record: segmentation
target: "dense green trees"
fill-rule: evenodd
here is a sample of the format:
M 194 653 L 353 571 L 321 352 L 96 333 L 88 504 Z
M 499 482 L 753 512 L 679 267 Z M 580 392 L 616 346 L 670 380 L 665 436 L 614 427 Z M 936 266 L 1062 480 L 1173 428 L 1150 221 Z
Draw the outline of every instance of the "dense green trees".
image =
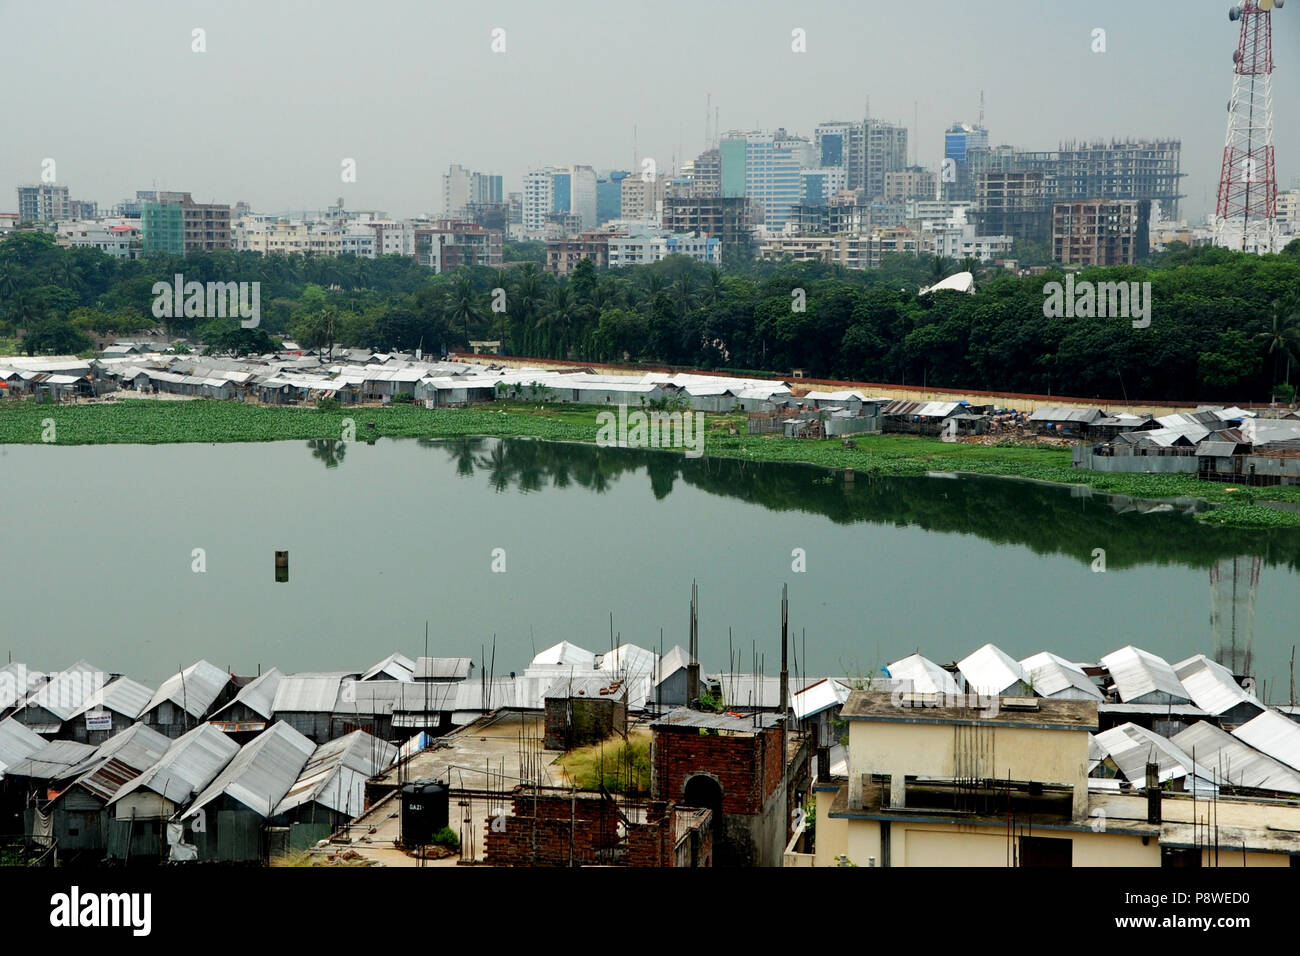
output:
M 261 336 L 233 336 L 203 320 L 153 318 L 151 285 L 179 273 L 198 281 L 260 281 L 263 333 L 326 352 L 338 345 L 437 352 L 462 348 L 469 339 L 501 339 L 508 354 L 579 360 L 665 364 L 786 374 L 799 367 L 810 377 L 1100 398 L 1266 401 L 1300 358 L 1300 242 L 1278 255 L 1262 257 L 1176 244 L 1146 266 L 1082 270 L 1078 281 L 1152 283 L 1151 325 L 1135 329 L 1128 318 L 1055 318 L 1044 316 L 1045 282 L 1064 280 L 1061 273 L 1019 277 L 989 269 L 977 270 L 978 293 L 943 292 L 919 296 L 919 289 L 967 264 L 907 255 L 888 255 L 877 270 L 853 271 L 817 263 L 749 263 L 724 271 L 677 257 L 657 264 L 606 271 L 582 262 L 567 279 L 547 275 L 536 260 L 504 269 L 468 268 L 439 277 L 402 256 L 374 259 L 268 256 L 232 252 L 120 262 L 92 250 L 58 248 L 46 235 L 18 232 L 0 244 L 0 337 L 25 333 L 24 349 L 69 352 L 88 331 L 111 336 L 164 324 L 181 335 L 220 334 L 222 347 L 239 350 L 261 346 Z

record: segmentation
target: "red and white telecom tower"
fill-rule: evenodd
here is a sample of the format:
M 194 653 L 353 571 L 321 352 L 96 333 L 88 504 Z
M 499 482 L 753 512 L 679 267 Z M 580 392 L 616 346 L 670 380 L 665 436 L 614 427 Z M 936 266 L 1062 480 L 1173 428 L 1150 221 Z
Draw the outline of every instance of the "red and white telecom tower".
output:
M 1271 11 L 1282 8 L 1285 0 L 1240 0 L 1228 11 L 1231 22 L 1241 21 L 1238 46 L 1234 56 L 1234 77 L 1216 211 L 1215 245 L 1260 253 L 1277 251 L 1277 187 L 1274 158 L 1271 77 L 1273 66 L 1271 27 Z

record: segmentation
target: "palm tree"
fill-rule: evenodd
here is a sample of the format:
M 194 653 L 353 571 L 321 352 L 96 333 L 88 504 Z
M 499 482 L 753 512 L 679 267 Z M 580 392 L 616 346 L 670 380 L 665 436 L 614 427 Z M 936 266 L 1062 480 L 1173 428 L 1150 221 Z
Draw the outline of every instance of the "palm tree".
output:
M 1271 329 L 1257 333 L 1257 337 L 1268 340 L 1267 352 L 1274 356 L 1274 381 L 1278 378 L 1278 368 L 1281 358 L 1285 355 L 1287 362 L 1285 382 L 1289 385 L 1290 368 L 1292 359 L 1300 356 L 1300 302 L 1294 296 L 1284 301 L 1273 301 L 1271 308 Z
M 449 317 L 453 322 L 458 321 L 462 324 L 467 345 L 469 340 L 469 322 L 478 320 L 478 309 L 474 296 L 473 287 L 468 276 L 462 274 L 456 278 L 455 284 L 449 296 L 448 307 Z
M 672 290 L 673 298 L 678 310 L 679 317 L 683 318 L 698 304 L 699 296 L 695 289 L 695 278 L 689 270 L 683 270 Z
M 930 265 L 930 277 L 932 285 L 937 283 L 946 277 L 952 265 L 952 261 L 945 256 L 937 255 L 932 258 Z
M 715 305 L 722 301 L 725 296 L 725 285 L 722 272 L 717 266 L 709 268 L 704 288 L 701 294 L 701 300 L 705 306 Z

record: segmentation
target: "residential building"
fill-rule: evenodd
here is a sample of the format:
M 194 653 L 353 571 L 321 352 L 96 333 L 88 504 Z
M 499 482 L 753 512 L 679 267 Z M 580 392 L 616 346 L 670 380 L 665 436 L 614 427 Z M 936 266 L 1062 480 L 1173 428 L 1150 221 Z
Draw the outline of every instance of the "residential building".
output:
M 143 251 L 146 255 L 157 252 L 179 255 L 197 251 L 210 251 L 232 248 L 231 223 L 231 209 L 230 205 L 195 203 L 189 193 L 157 191 L 154 199 L 144 201 L 141 206 L 142 241 Z
M 869 199 L 884 195 L 885 175 L 889 172 L 905 169 L 908 165 L 908 130 L 903 126 L 869 118 L 864 125 L 864 149 L 865 161 L 863 186 Z
M 76 218 L 72 211 L 68 186 L 49 183 L 43 183 L 36 185 L 21 185 L 17 187 L 18 203 L 18 216 L 21 221 L 53 221 Z
M 1053 260 L 1065 266 L 1098 266 L 1131 265 L 1147 257 L 1149 245 L 1150 200 L 1098 200 L 1057 203 L 1053 206 L 1052 235 Z
M 887 202 L 914 199 L 934 199 L 937 193 L 938 179 L 933 171 L 917 166 L 913 166 L 900 170 L 890 170 L 885 173 L 884 184 L 884 197 Z
M 609 233 L 586 232 L 576 236 L 547 240 L 547 258 L 546 271 L 559 276 L 567 276 L 580 260 L 589 259 L 600 269 L 609 265 Z
M 683 255 L 698 262 L 718 266 L 721 261 L 721 243 L 720 239 L 690 234 L 659 234 L 655 235 L 641 234 L 637 235 L 611 235 L 608 240 L 608 264 L 610 268 L 659 262 L 671 255 Z
M 414 228 L 414 254 L 416 261 L 440 273 L 466 266 L 480 265 L 498 268 L 502 263 L 502 232 L 486 229 L 472 222 L 453 220 L 437 220 L 427 226 L 418 223 Z
M 442 211 L 446 218 L 465 218 L 470 204 L 502 203 L 502 176 L 472 171 L 458 164 L 452 164 L 442 178 Z
M 119 218 L 93 221 L 79 220 L 62 221 L 57 224 L 55 233 L 56 241 L 60 246 L 72 248 L 85 247 L 98 249 L 116 258 L 135 259 L 140 255 L 141 247 L 139 222 Z
M 648 179 L 638 175 L 629 175 L 621 180 L 621 197 L 619 218 L 657 222 L 661 221 L 663 204 L 668 192 L 669 178 L 664 176 L 655 176 Z

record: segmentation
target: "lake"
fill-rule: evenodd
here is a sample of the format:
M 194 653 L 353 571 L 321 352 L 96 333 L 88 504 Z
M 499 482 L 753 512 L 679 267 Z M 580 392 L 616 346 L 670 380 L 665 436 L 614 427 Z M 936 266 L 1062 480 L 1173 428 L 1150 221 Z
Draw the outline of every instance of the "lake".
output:
M 283 672 L 364 668 L 392 651 L 422 654 L 427 620 L 431 655 L 482 658 L 496 636 L 496 673 L 523 669 L 535 650 L 565 640 L 597 651 L 610 645 L 610 613 L 617 639 L 650 647 L 686 644 L 690 582 L 699 581 L 701 656 L 706 671 L 727 667 L 729 628 L 738 669 L 748 670 L 756 647 L 770 675 L 779 671 L 780 591 L 786 582 L 800 672 L 863 675 L 915 650 L 946 663 L 991 640 L 1018 659 L 1042 649 L 1085 661 L 1132 642 L 1171 660 L 1216 649 L 1210 622 L 1213 567 L 1227 570 L 1220 593 L 1230 593 L 1232 559 L 1238 556 L 1238 642 L 1247 641 L 1251 560 L 1260 563 L 1253 624 L 1254 669 L 1274 702 L 1287 702 L 1289 660 L 1300 615 L 1300 532 L 1254 532 L 1205 526 L 1181 509 L 1160 511 L 1062 486 L 979 477 L 855 480 L 818 469 L 519 439 L 383 440 L 367 443 L 295 442 L 202 445 L 0 446 L 5 502 L 0 566 L 0 651 L 37 669 L 57 669 L 81 658 L 152 684 L 201 657 L 244 674 L 277 665 Z M 289 550 L 289 583 L 274 581 L 274 551 Z M 1095 571 L 1095 549 L 1104 549 L 1105 572 Z M 806 571 L 791 570 L 801 552 Z

